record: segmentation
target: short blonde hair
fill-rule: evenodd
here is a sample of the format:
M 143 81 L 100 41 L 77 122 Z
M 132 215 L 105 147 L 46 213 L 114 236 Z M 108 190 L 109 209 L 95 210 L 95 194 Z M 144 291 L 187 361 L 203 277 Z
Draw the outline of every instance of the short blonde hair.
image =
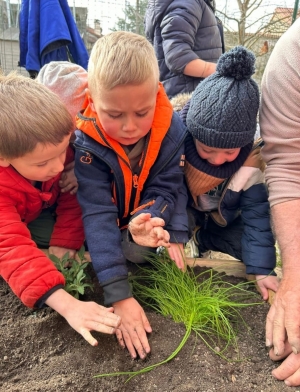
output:
M 148 79 L 152 77 L 154 81 L 158 83 L 159 79 L 159 71 L 157 59 L 154 50 L 152 46 L 145 37 L 130 32 L 118 31 L 106 35 L 97 40 L 92 50 L 89 61 L 88 68 L 88 85 L 92 94 L 97 94 L 97 91 L 105 90 L 108 91 L 119 85 L 125 85 L 132 84 L 136 85 L 144 83 Z
M 13 72 L 5 76 L 0 73 L 0 100 L 1 104 L 0 117 L 0 157 L 7 159 L 12 159 L 21 157 L 34 150 L 38 143 L 46 144 L 50 143 L 55 145 L 61 143 L 65 137 L 69 135 L 75 129 L 74 124 L 71 116 L 66 108 L 59 98 L 46 87 L 31 79 Z

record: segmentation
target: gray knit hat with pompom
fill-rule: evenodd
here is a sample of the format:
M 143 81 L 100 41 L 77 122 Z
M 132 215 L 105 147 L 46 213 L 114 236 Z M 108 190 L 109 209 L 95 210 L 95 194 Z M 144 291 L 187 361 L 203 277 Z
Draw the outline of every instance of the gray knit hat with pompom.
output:
M 242 46 L 238 46 L 220 56 L 215 73 L 211 75 L 198 85 L 192 96 L 189 109 L 187 115 L 186 121 L 189 132 L 198 140 L 202 143 L 210 147 L 227 149 L 240 148 L 252 142 L 256 131 L 256 122 L 259 105 L 259 90 L 256 82 L 251 77 L 255 71 L 255 57 L 253 53 Z

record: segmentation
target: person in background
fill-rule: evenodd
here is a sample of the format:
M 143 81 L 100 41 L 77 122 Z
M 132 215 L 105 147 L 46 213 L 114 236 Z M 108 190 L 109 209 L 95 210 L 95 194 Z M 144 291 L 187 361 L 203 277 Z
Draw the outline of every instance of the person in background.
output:
M 146 334 L 151 332 L 151 327 L 143 309 L 133 296 L 129 285 L 126 259 L 135 262 L 144 262 L 149 251 L 155 252 L 157 247 L 164 246 L 168 248 L 170 255 L 179 267 L 183 268 L 183 245 L 188 239 L 188 228 L 183 168 L 184 162 L 184 142 L 186 130 L 178 115 L 174 112 L 163 87 L 159 82 L 159 71 L 156 57 L 152 46 L 143 36 L 127 32 L 114 32 L 99 39 L 93 47 L 88 67 L 88 85 L 86 106 L 77 117 L 75 172 L 79 185 L 77 196 L 82 209 L 87 243 L 93 265 L 100 283 L 103 288 L 106 305 L 113 305 L 115 313 L 121 317 L 122 322 L 117 331 L 117 337 L 122 347 L 127 347 L 132 357 L 136 359 L 137 353 L 142 359 L 151 351 Z
M 265 144 L 262 150 L 262 155 L 267 164 L 266 171 L 266 181 L 268 185 L 272 219 L 276 238 L 279 245 L 283 271 L 283 277 L 267 317 L 266 330 L 266 345 L 271 348 L 270 355 L 272 360 L 280 360 L 287 357 L 279 367 L 272 372 L 273 376 L 284 381 L 287 386 L 300 386 L 300 268 L 299 264 L 300 250 L 300 110 L 300 43 L 299 39 L 300 31 L 300 20 L 298 19 L 281 37 L 277 43 L 270 57 L 264 72 L 261 88 L 262 95 L 260 111 L 260 121 L 261 133 Z
M 69 146 L 69 141 L 74 129 L 74 122 L 68 111 L 58 97 L 44 86 L 31 79 L 13 73 L 6 76 L 0 75 L 0 98 L 1 102 L 0 121 L 0 205 L 1 220 L 0 225 L 0 274 L 25 305 L 31 308 L 41 308 L 46 304 L 63 316 L 74 330 L 81 334 L 93 347 L 99 343 L 91 334 L 91 330 L 113 334 L 120 323 L 120 317 L 114 314 L 112 306 L 107 309 L 93 302 L 85 303 L 76 299 L 64 290 L 65 279 L 52 262 L 36 245 L 43 245 L 49 247 L 49 253 L 61 257 L 68 252 L 74 258 L 75 252 L 83 245 L 84 235 L 80 208 L 75 196 L 67 192 L 62 194 L 58 183 L 65 164 L 73 160 L 73 152 Z M 45 220 L 36 242 L 30 232 L 30 223 L 43 213 L 50 218 Z
M 160 75 L 160 80 L 163 84 L 169 99 L 180 93 L 191 93 L 202 80 L 216 71 L 216 63 L 224 49 L 223 32 L 222 28 L 219 28 L 221 22 L 216 19 L 215 13 L 214 2 L 207 0 L 150 0 L 148 3 L 145 16 L 145 33 L 148 40 L 153 44 L 159 65 Z
M 79 65 L 66 61 L 51 61 L 42 67 L 37 76 L 36 80 L 40 83 L 45 85 L 53 92 L 58 95 L 61 100 L 66 106 L 75 122 L 76 114 L 80 111 L 84 104 L 85 94 L 87 86 L 87 71 Z M 74 161 L 71 161 L 63 170 L 59 183 L 62 192 L 69 192 L 74 195 L 77 191 L 78 185 L 74 172 Z M 71 146 L 75 139 L 74 133 L 71 138 Z
M 260 155 L 261 144 L 259 140 L 255 142 L 256 122 L 259 105 L 259 90 L 257 84 L 251 77 L 255 70 L 255 55 L 242 46 L 238 46 L 222 55 L 217 64 L 216 73 L 210 76 L 197 87 L 188 103 L 179 114 L 188 128 L 189 135 L 186 139 L 185 146 L 186 163 L 185 168 L 185 176 L 191 196 L 189 206 L 192 228 L 195 227 L 193 239 L 200 254 L 210 250 L 226 253 L 244 262 L 246 266 L 246 273 L 256 275 L 256 280 L 264 300 L 268 300 L 268 289 L 276 291 L 278 287 L 278 281 L 273 271 L 276 261 L 274 241 L 270 223 L 268 196 L 264 178 L 264 164 Z

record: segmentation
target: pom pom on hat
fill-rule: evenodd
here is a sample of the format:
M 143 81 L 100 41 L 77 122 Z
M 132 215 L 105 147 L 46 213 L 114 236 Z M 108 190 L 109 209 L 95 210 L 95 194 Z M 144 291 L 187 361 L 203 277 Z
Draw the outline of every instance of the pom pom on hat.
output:
M 47 87 L 53 92 L 58 95 L 62 102 L 63 102 L 74 119 L 76 115 L 82 108 L 85 97 L 85 91 L 88 86 L 87 77 L 87 71 L 79 65 L 65 61 L 52 61 L 42 67 L 37 76 L 37 81 Z
M 188 131 L 198 140 L 209 147 L 229 149 L 238 148 L 242 148 L 253 141 L 256 129 L 256 121 L 259 105 L 259 90 L 257 84 L 251 77 L 255 71 L 255 57 L 253 53 L 242 46 L 238 46 L 220 56 L 215 73 L 211 75 L 198 85 L 192 96 L 186 120 Z
M 231 77 L 237 80 L 249 79 L 255 72 L 255 58 L 254 54 L 242 46 L 237 46 L 220 57 L 220 58 L 217 64 L 216 71 L 220 76 Z

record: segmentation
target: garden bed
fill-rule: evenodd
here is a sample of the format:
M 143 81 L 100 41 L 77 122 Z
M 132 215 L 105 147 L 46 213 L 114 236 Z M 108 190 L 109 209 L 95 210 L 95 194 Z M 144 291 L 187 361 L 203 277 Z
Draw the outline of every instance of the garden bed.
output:
M 99 341 L 98 347 L 90 347 L 66 322 L 63 318 L 49 308 L 38 311 L 26 309 L 10 290 L 6 283 L 0 277 L 0 294 L 1 302 L 0 319 L 1 334 L 0 341 L 0 390 L 7 392 L 28 391 L 33 392 L 38 391 L 121 392 L 167 392 L 171 391 L 182 392 L 188 391 L 211 392 L 248 392 L 253 391 L 273 392 L 296 391 L 300 389 L 286 387 L 284 383 L 276 381 L 271 375 L 271 370 L 277 366 L 269 358 L 264 345 L 264 332 L 265 320 L 269 305 L 264 303 L 240 310 L 247 326 L 241 322 L 237 325 L 238 335 L 238 348 L 231 347 L 227 352 L 228 360 L 224 360 L 209 350 L 201 340 L 192 335 L 180 353 L 174 360 L 147 373 L 137 376 L 125 384 L 126 377 L 122 376 L 106 378 L 92 378 L 98 374 L 119 371 L 134 371 L 166 359 L 177 347 L 185 333 L 185 327 L 151 311 L 146 311 L 154 332 L 148 337 L 153 353 L 144 361 L 131 359 L 127 352 L 119 347 L 114 336 L 103 335 L 94 333 Z M 94 276 L 95 293 L 89 291 L 83 300 L 95 300 L 101 304 L 102 298 L 101 290 Z M 235 283 L 242 281 L 240 278 L 226 277 L 227 282 Z

